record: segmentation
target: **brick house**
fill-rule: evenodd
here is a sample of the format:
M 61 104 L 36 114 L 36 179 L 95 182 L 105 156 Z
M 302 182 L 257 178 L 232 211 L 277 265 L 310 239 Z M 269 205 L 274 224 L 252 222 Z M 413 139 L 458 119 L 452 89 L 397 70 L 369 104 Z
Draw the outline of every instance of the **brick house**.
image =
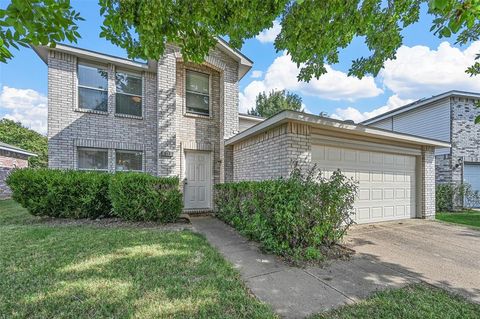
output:
M 363 124 L 393 131 L 421 136 L 450 143 L 452 147 L 444 148 L 438 148 L 435 153 L 436 161 L 436 183 L 469 183 L 473 190 L 480 191 L 480 126 L 474 123 L 476 116 L 480 115 L 480 108 L 475 106 L 480 100 L 480 93 L 457 91 L 450 91 L 429 98 L 420 100 L 367 120 Z
M 10 198 L 11 194 L 11 190 L 9 188 L 6 184 L 6 179 L 8 175 L 13 169 L 18 168 L 24 168 L 28 167 L 28 158 L 31 156 L 37 156 L 37 155 L 17 147 L 1 142 L 0 143 L 0 199 Z
M 160 176 L 178 176 L 182 182 L 185 210 L 189 212 L 213 210 L 214 184 L 228 181 L 270 179 L 288 175 L 294 160 L 301 160 L 303 165 L 319 164 L 326 173 L 340 167 L 360 182 L 360 192 L 356 207 L 357 222 L 367 222 L 415 217 L 430 218 L 434 216 L 434 147 L 449 147 L 447 143 L 364 127 L 299 113 L 285 111 L 267 119 L 238 114 L 239 82 L 252 66 L 252 62 L 238 51 L 230 48 L 226 42 L 220 40 L 201 65 L 184 62 L 178 47 L 168 46 L 164 56 L 157 61 L 138 62 L 64 45 L 58 45 L 54 48 L 38 47 L 33 48 L 48 66 L 48 126 L 49 166 L 53 168 L 110 171 L 141 171 Z

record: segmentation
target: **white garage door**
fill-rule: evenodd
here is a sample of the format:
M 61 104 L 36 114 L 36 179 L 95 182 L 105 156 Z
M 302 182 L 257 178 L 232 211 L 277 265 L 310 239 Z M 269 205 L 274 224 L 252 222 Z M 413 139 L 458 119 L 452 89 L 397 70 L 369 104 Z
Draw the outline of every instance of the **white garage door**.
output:
M 355 222 L 360 223 L 366 223 L 411 218 L 415 218 L 415 156 L 401 155 L 361 150 L 350 149 L 319 145 L 312 145 L 312 161 L 329 177 L 334 170 L 339 169 L 346 175 L 355 179 L 359 184 L 358 194 L 355 204 Z
M 464 168 L 464 181 L 472 186 L 472 190 L 476 191 L 480 191 L 480 163 L 465 163 Z M 466 198 L 466 203 L 464 204 L 468 207 L 478 206 L 478 203 L 468 203 Z

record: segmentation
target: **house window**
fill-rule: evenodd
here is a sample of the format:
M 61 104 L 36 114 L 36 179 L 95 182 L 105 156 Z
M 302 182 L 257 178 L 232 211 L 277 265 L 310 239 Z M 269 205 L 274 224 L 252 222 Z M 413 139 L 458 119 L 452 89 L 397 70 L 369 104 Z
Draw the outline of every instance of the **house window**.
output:
M 138 75 L 134 75 L 129 73 L 120 72 L 116 72 L 116 113 L 121 114 L 137 116 L 142 117 L 142 85 L 143 81 L 142 76 Z
M 209 76 L 210 75 L 190 70 L 186 70 L 186 112 L 204 115 L 209 115 Z
M 79 64 L 77 69 L 78 83 L 78 108 L 107 112 L 108 90 L 108 73 L 105 69 Z
M 116 150 L 116 171 L 143 171 L 143 153 L 138 151 L 134 151 Z
M 84 148 L 78 148 L 78 169 L 83 170 L 108 170 L 108 149 Z

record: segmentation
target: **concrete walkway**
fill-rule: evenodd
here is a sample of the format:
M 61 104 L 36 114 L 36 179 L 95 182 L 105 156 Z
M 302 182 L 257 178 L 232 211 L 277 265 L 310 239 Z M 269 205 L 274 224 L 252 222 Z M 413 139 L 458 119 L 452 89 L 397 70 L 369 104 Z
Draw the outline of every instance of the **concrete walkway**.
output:
M 270 305 L 276 313 L 286 318 L 300 318 L 327 310 L 362 299 L 376 291 L 388 288 L 399 288 L 407 284 L 418 282 L 418 280 L 387 265 L 375 259 L 364 256 L 357 256 L 348 261 L 337 261 L 324 268 L 316 267 L 309 267 L 304 269 L 288 266 L 274 256 L 263 254 L 258 247 L 241 236 L 233 229 L 217 219 L 210 217 L 191 218 L 194 230 L 206 236 L 209 242 L 221 252 L 240 272 L 248 288 L 262 301 Z

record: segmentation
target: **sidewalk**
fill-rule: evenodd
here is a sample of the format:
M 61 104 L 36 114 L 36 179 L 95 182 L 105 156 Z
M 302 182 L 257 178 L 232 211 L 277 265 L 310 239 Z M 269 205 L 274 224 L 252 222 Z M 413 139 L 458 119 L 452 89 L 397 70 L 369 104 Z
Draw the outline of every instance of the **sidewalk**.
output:
M 233 229 L 216 218 L 210 217 L 196 217 L 191 219 L 194 230 L 204 235 L 212 245 L 218 249 L 239 271 L 248 288 L 256 295 L 258 299 L 270 305 L 275 312 L 286 318 L 301 318 L 324 311 L 365 298 L 375 291 L 388 288 L 398 288 L 417 281 L 416 279 L 393 269 L 372 258 L 364 257 L 355 257 L 348 261 L 334 261 L 326 268 L 315 267 L 299 268 L 288 266 L 274 256 L 262 253 L 256 245 L 242 237 Z

